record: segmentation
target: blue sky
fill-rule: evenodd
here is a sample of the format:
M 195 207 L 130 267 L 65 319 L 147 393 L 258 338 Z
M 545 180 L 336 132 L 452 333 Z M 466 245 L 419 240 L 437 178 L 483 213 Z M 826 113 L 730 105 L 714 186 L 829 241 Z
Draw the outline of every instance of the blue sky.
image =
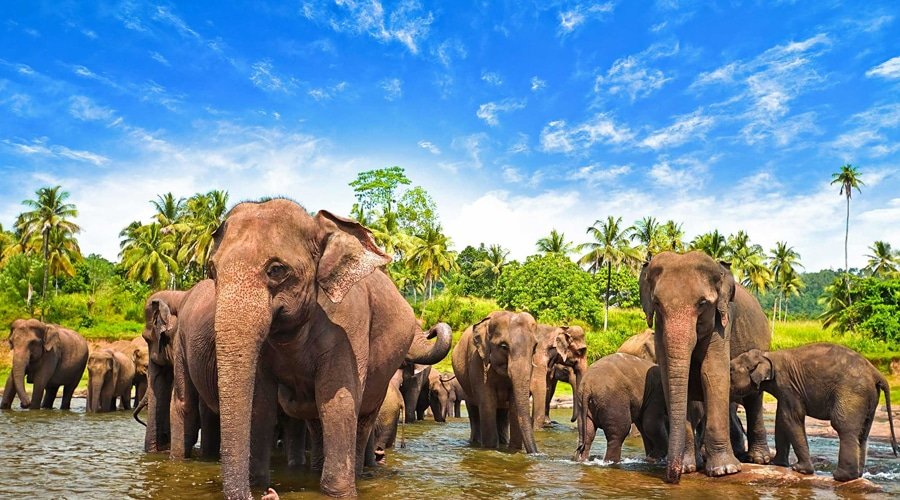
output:
M 282 193 L 314 208 L 347 213 L 354 199 L 347 184 L 361 170 L 398 165 L 435 197 L 443 225 L 458 249 L 479 242 L 503 244 L 519 259 L 533 252 L 535 241 L 555 227 L 581 243 L 587 225 L 613 214 L 629 223 L 646 215 L 683 222 L 688 237 L 716 228 L 727 234 L 742 229 L 767 249 L 783 239 L 799 251 L 808 270 L 842 266 L 844 205 L 829 175 L 848 161 L 860 168 L 866 187 L 852 199 L 850 265 L 864 265 L 868 245 L 880 238 L 900 247 L 900 10 L 894 2 L 550 2 L 388 2 L 343 0 L 299 2 L 3 2 L 0 18 L 0 224 L 10 227 L 24 200 L 45 184 L 63 184 L 80 210 L 82 250 L 116 259 L 119 230 L 132 220 L 149 220 L 155 195 L 170 191 L 182 197 L 211 189 L 228 189 L 233 201 Z

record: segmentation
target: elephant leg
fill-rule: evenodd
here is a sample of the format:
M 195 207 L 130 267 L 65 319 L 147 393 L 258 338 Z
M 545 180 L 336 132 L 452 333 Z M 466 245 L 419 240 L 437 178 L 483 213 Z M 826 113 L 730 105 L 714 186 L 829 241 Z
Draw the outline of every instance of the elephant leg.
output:
M 332 351 L 334 355 L 322 360 L 328 371 L 315 379 L 315 399 L 323 433 L 323 448 L 325 458 L 319 488 L 327 495 L 336 497 L 349 496 L 356 496 L 356 460 L 358 439 L 359 407 L 359 382 L 357 378 L 357 366 L 353 358 L 345 353 Z M 273 400 L 272 408 L 278 403 Z
M 457 418 L 461 418 L 461 402 L 460 400 L 456 400 L 453 404 L 454 408 L 454 417 Z
M 251 439 L 249 472 L 251 485 L 264 486 L 270 484 L 270 464 L 278 413 L 277 384 L 264 370 L 258 368 L 256 382 L 254 388 L 251 417 L 253 424 L 251 428 Z
M 579 426 L 579 436 L 577 449 L 573 460 L 581 462 L 589 459 L 591 448 L 596 435 L 596 427 L 593 416 L 590 411 L 585 411 L 583 417 L 583 421 Z
M 221 443 L 221 432 L 219 415 L 213 412 L 206 404 L 200 403 L 200 424 L 201 432 L 200 455 L 206 459 L 214 459 L 218 457 Z
M 776 463 L 787 465 L 789 460 L 788 452 L 792 446 L 798 462 L 792 465 L 792 469 L 803 474 L 813 474 L 814 470 L 811 461 L 805 429 L 805 413 L 792 407 L 784 396 L 781 402 L 780 400 L 776 412 Z M 784 446 L 785 442 L 781 442 L 783 448 L 779 448 L 779 433 L 782 440 L 789 443 L 790 447 Z
M 48 385 L 45 392 L 41 406 L 42 408 L 47 409 L 53 409 L 53 404 L 57 396 L 59 385 Z
M 769 464 L 773 458 L 767 442 L 767 434 L 764 421 L 763 398 L 763 393 L 746 396 L 742 401 L 747 417 L 748 458 L 750 462 L 758 464 Z
M 729 429 L 730 440 L 732 447 L 732 451 L 736 458 L 746 462 L 747 449 L 746 447 L 744 426 L 737 413 L 738 402 L 731 402 L 729 406 L 729 418 L 730 422 Z
M 368 444 L 373 436 L 373 430 L 375 422 L 378 416 L 378 412 L 376 411 L 367 415 L 363 415 L 359 417 L 357 426 L 356 443 L 357 458 L 356 463 L 356 472 L 357 476 L 361 475 L 364 466 L 373 467 L 376 465 L 374 451 L 374 446 L 369 448 Z M 371 442 L 373 446 L 375 441 Z M 372 453 L 366 453 L 367 450 Z
M 689 419 L 685 423 L 685 447 L 683 452 L 682 467 L 682 473 L 686 474 L 696 472 L 698 468 L 699 462 L 698 458 L 700 455 L 698 448 L 699 441 L 694 432 L 694 428 Z
M 651 405 L 644 412 L 641 416 L 641 423 L 639 430 L 644 441 L 646 454 L 648 458 L 655 459 L 664 459 L 667 453 L 668 443 L 668 434 L 666 428 L 666 418 L 664 404 L 658 407 Z
M 867 441 L 867 430 L 860 430 L 856 422 L 850 423 L 845 422 L 832 418 L 832 427 L 837 431 L 840 443 L 839 445 L 838 464 L 833 474 L 834 480 L 842 482 L 857 479 L 861 474 L 864 463 L 860 461 L 861 455 L 865 453 L 860 447 L 861 442 Z
M 323 431 L 321 421 L 317 419 L 307 421 L 307 425 L 310 443 L 310 468 L 314 471 L 321 471 L 324 465 L 323 436 Z
M 16 393 L 15 389 L 14 378 L 11 371 L 7 379 L 3 394 L 2 401 L 0 401 L 0 409 L 10 409 L 14 398 Z
M 607 444 L 604 461 L 616 463 L 621 460 L 621 451 L 624 440 L 630 431 L 630 421 L 629 424 L 623 428 L 616 424 L 608 425 L 603 429 Z
M 305 422 L 301 420 L 290 417 L 286 417 L 284 423 L 284 446 L 288 467 L 292 469 L 296 469 L 301 467 L 306 464 L 306 458 L 305 454 L 307 430 Z
M 708 476 L 715 477 L 741 472 L 741 465 L 734 455 L 730 443 L 730 403 L 728 395 L 730 391 L 729 343 L 716 334 L 712 334 L 708 341 L 706 352 L 700 367 L 700 376 L 705 406 L 705 421 L 703 443 L 706 453 L 705 469 Z
M 509 438 L 510 440 L 509 431 L 510 427 L 509 420 L 509 410 L 498 408 L 496 414 L 497 429 L 498 441 L 500 445 L 509 444 Z
M 43 399 L 44 394 L 49 377 L 45 376 L 41 373 L 34 377 L 33 391 L 29 408 L 32 409 L 40 409 Z
M 477 446 L 481 446 L 481 438 L 480 415 L 479 407 L 475 405 L 467 404 L 467 408 L 469 416 L 470 430 L 470 445 Z
M 200 426 L 199 397 L 189 378 L 186 366 L 180 356 L 176 356 L 175 374 L 170 407 L 171 444 L 170 451 L 170 457 L 174 459 L 181 459 L 190 458 L 193 449 L 197 442 Z
M 481 446 L 487 448 L 497 448 L 500 443 L 500 437 L 498 431 L 498 420 L 499 416 L 496 402 L 489 396 L 483 398 L 479 405 L 478 414 L 479 412 L 479 426 L 481 438 Z
M 552 422 L 549 415 L 551 403 L 557 386 L 557 381 L 555 377 L 550 377 L 547 387 L 547 391 L 545 399 L 544 412 L 544 421 L 546 426 L 549 426 Z

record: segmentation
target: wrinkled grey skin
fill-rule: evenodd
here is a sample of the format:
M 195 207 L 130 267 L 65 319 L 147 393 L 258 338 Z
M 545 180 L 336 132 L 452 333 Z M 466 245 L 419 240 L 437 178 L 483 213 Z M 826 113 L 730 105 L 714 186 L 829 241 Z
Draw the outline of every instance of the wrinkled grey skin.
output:
M 377 418 L 373 431 L 373 448 L 376 462 L 384 465 L 386 458 L 386 450 L 393 447 L 395 443 L 399 423 L 404 416 L 404 399 L 399 388 L 403 377 L 402 371 L 398 370 L 389 383 L 386 394 Z M 404 446 L 401 436 L 400 448 Z
M 131 391 L 135 370 L 132 358 L 114 349 L 106 348 L 91 352 L 88 359 L 87 368 L 89 376 L 88 381 L 88 398 L 86 408 L 87 412 L 107 412 L 116 410 L 116 400 L 119 399 L 119 409 L 126 410 L 131 409 Z
M 452 354 L 452 364 L 455 374 L 468 398 L 466 402 L 469 415 L 471 444 L 487 448 L 495 448 L 506 440 L 508 425 L 509 449 L 517 450 L 524 446 L 527 453 L 537 453 L 529 404 L 537 328 L 534 318 L 529 313 L 514 313 L 498 310 L 466 330 L 462 335 Z
M 442 373 L 433 369 L 429 380 L 431 410 L 436 422 L 445 422 L 447 418 L 453 417 L 457 418 L 461 418 L 461 403 L 467 399 L 466 395 L 456 376 L 453 374 Z
M 654 332 L 651 328 L 630 337 L 620 346 L 617 352 L 632 355 L 655 364 L 657 363 L 655 348 Z
M 221 426 L 221 455 L 224 496 L 229 499 L 251 499 L 250 479 L 262 484 L 268 482 L 271 447 L 279 402 L 292 418 L 308 421 L 313 452 L 312 466 L 321 468 L 320 490 L 331 497 L 356 496 L 356 473 L 361 472 L 369 439 L 389 381 L 406 356 L 411 363 L 432 364 L 443 358 L 449 350 L 451 333 L 447 325 L 436 325 L 437 341 L 431 344 L 417 323 L 411 308 L 381 268 L 391 260 L 378 249 L 370 232 L 357 223 L 321 210 L 314 218 L 303 208 L 290 200 L 276 199 L 260 203 L 242 203 L 233 208 L 214 235 L 214 248 L 208 266 L 216 285 L 215 340 Z
M 179 308 L 187 292 L 166 290 L 154 293 L 146 301 L 144 310 L 145 324 L 142 336 L 148 347 L 149 356 L 148 369 L 148 387 L 145 395 L 148 418 L 146 424 L 144 450 L 149 453 L 163 452 L 169 450 L 171 441 L 170 406 L 174 378 L 173 367 L 173 356 L 174 338 Z M 140 403 L 136 409 L 142 408 Z
M 890 403 L 890 389 L 888 383 L 878 370 L 859 354 L 843 346 L 825 343 L 816 343 L 795 348 L 771 352 L 752 350 L 733 359 L 730 364 L 732 392 L 735 396 L 768 392 L 778 399 L 775 424 L 776 454 L 773 461 L 776 465 L 788 466 L 790 449 L 794 449 L 798 462 L 792 465 L 792 469 L 804 474 L 814 474 L 804 426 L 806 416 L 829 421 L 838 434 L 840 442 L 838 466 L 833 473 L 835 481 L 848 481 L 861 477 L 865 466 L 868 436 L 879 401 L 879 391 L 884 391 L 890 425 L 892 449 L 897 456 L 897 448 Z
M 604 461 L 620 462 L 622 445 L 630 430 L 633 422 L 641 433 L 647 458 L 660 459 L 665 457 L 668 444 L 668 433 L 666 427 L 666 409 L 658 365 L 629 354 L 616 353 L 597 360 L 589 367 L 582 383 L 581 404 L 584 409 L 583 419 L 579 426 L 579 444 L 573 460 L 583 461 L 589 458 L 591 448 L 597 429 L 601 429 L 605 434 L 607 445 Z
M 10 409 L 14 398 L 18 395 L 21 407 L 33 409 L 52 408 L 59 389 L 63 387 L 61 409 L 70 410 L 71 398 L 83 374 L 88 358 L 88 342 L 76 332 L 54 324 L 43 323 L 35 319 L 19 319 L 12 322 L 8 343 L 13 353 L 13 361 L 12 370 L 6 382 L 0 409 Z M 26 381 L 33 384 L 33 394 L 29 397 L 25 385 Z
M 111 343 L 109 347 L 127 356 L 133 362 L 135 371 L 132 384 L 135 390 L 133 403 L 135 408 L 143 398 L 147 389 L 148 379 L 147 375 L 149 362 L 149 353 L 146 341 L 140 336 L 130 340 L 122 340 Z
M 712 477 L 740 472 L 742 466 L 733 453 L 730 437 L 730 410 L 728 369 L 730 358 L 754 348 L 768 349 L 771 338 L 766 319 L 757 301 L 736 283 L 728 267 L 715 261 L 701 252 L 691 252 L 683 255 L 665 252 L 654 257 L 643 269 L 639 280 L 641 303 L 649 326 L 654 328 L 655 350 L 660 367 L 670 423 L 666 482 L 678 483 L 682 472 L 693 472 L 697 467 L 695 452 L 688 445 L 693 441 L 692 428 L 688 424 L 688 400 L 703 401 L 705 420 L 702 445 L 705 449 L 705 472 Z M 765 463 L 770 460 L 762 414 L 762 398 L 752 394 L 741 401 L 747 411 L 750 447 L 749 456 L 755 462 Z
M 570 383 L 573 388 L 573 412 L 571 421 L 576 423 L 580 414 L 579 383 L 587 368 L 586 354 L 587 350 L 585 334 L 581 327 L 538 325 L 537 332 L 537 345 L 533 359 L 535 369 L 532 375 L 531 390 L 533 398 L 532 423 L 535 430 L 551 425 L 549 409 L 558 381 Z M 545 402 L 542 406 L 539 401 Z
M 429 405 L 430 400 L 429 389 L 429 377 L 432 372 L 432 367 L 427 365 L 404 362 L 401 367 L 403 378 L 399 389 L 403 397 L 405 412 L 405 423 L 414 423 L 418 420 L 423 420 L 425 412 Z

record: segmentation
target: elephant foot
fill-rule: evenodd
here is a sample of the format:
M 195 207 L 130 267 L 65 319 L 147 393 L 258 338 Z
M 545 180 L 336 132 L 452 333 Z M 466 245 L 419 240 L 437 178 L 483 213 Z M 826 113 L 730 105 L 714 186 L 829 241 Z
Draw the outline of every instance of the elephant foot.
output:
M 767 445 L 756 448 L 756 446 L 747 453 L 742 461 L 762 465 L 769 464 L 772 460 L 772 455 Z
M 718 454 L 717 456 L 709 457 L 706 462 L 705 467 L 706 474 L 711 477 L 718 477 L 738 473 L 743 469 L 740 463 L 731 452 Z
M 850 480 L 858 479 L 861 475 L 856 471 L 848 471 L 844 469 L 838 468 L 833 472 L 833 477 L 836 481 L 841 482 L 852 481 Z
M 810 462 L 802 463 L 799 462 L 792 465 L 791 469 L 801 474 L 810 475 L 814 473 L 813 465 Z M 840 469 L 835 471 L 835 479 L 839 480 L 837 476 Z
M 693 473 L 697 471 L 697 464 L 695 455 L 692 450 L 691 452 L 686 451 L 683 455 L 682 462 L 682 474 L 686 474 Z
M 790 467 L 791 465 L 789 461 L 787 456 L 780 456 L 777 452 L 771 462 L 773 466 L 774 465 L 784 467 Z

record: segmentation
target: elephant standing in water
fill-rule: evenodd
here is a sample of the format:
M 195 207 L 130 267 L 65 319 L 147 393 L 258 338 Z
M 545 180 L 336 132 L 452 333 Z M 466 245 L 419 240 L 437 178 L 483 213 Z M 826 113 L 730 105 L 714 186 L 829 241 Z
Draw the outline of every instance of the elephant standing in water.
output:
M 452 365 L 457 378 L 468 397 L 467 402 L 471 430 L 470 441 L 473 445 L 496 449 L 500 443 L 508 441 L 510 449 L 517 450 L 524 446 L 527 453 L 537 453 L 529 405 L 530 387 L 532 378 L 537 326 L 533 317 L 527 313 L 513 313 L 506 311 L 498 311 L 491 314 L 465 331 L 452 353 Z
M 754 348 L 767 350 L 772 338 L 766 318 L 756 300 L 744 289 L 737 285 L 729 268 L 700 252 L 691 252 L 683 255 L 665 252 L 655 256 L 641 271 L 639 282 L 641 304 L 649 327 L 654 328 L 655 350 L 661 371 L 669 418 L 669 444 L 667 459 L 666 481 L 677 483 L 682 473 L 697 470 L 692 428 L 687 424 L 688 400 L 703 401 L 705 424 L 703 439 L 706 455 L 705 471 L 712 477 L 740 472 L 742 466 L 733 453 L 729 432 L 729 362 L 731 358 Z M 767 463 L 770 459 L 762 413 L 762 396 L 757 394 L 742 399 L 748 418 L 749 456 L 753 462 Z
M 419 420 L 423 420 L 425 412 L 429 406 L 430 402 L 430 396 L 429 379 L 432 372 L 432 367 L 427 365 L 404 362 L 400 369 L 403 375 L 402 382 L 399 389 L 403 396 L 405 411 L 405 423 L 413 423 Z
M 370 232 L 358 223 L 321 211 L 313 218 L 302 206 L 281 198 L 258 203 L 248 202 L 235 206 L 214 234 L 214 247 L 208 266 L 216 287 L 215 342 L 221 424 L 221 457 L 224 494 L 227 499 L 250 499 L 249 480 L 266 484 L 278 401 L 285 401 L 284 410 L 292 417 L 309 421 L 314 450 L 321 445 L 323 461 L 313 460 L 313 467 L 322 467 L 321 490 L 330 496 L 355 496 L 355 477 L 363 464 L 363 456 L 390 379 L 403 361 L 433 365 L 450 351 L 451 329 L 443 324 L 436 326 L 437 342 L 429 342 L 417 323 L 413 311 L 380 267 L 392 260 L 378 249 Z
M 405 402 L 400 387 L 403 377 L 402 371 L 398 370 L 389 382 L 386 395 L 381 407 L 372 434 L 373 450 L 376 463 L 385 463 L 386 450 L 393 447 L 396 440 L 398 425 L 405 415 L 404 408 Z M 401 437 L 401 447 L 403 447 L 402 436 Z
M 33 409 L 52 408 L 59 389 L 63 387 L 61 409 L 70 410 L 71 399 L 84 371 L 88 357 L 88 345 L 86 340 L 76 332 L 54 324 L 43 323 L 35 319 L 18 319 L 13 322 L 8 341 L 13 353 L 13 361 L 12 370 L 6 382 L 0 409 L 10 409 L 15 396 L 18 395 L 21 407 Z M 25 388 L 26 378 L 28 382 L 33 384 L 32 396 L 30 399 Z
M 447 418 L 451 417 L 460 418 L 461 414 L 461 402 L 468 399 L 456 376 L 452 374 L 441 373 L 433 369 L 429 380 L 430 404 L 435 421 L 440 422 L 445 422 Z
M 580 414 L 579 403 L 579 388 L 580 380 L 587 370 L 587 347 L 584 330 L 580 327 L 537 325 L 537 345 L 533 362 L 535 367 L 532 377 L 531 389 L 534 402 L 532 419 L 535 431 L 550 424 L 549 409 L 558 381 L 563 381 L 571 384 L 573 389 L 573 412 L 571 421 L 576 422 Z
M 86 409 L 89 412 L 107 412 L 116 410 L 116 400 L 119 399 L 119 408 L 123 410 L 130 410 L 131 398 L 131 391 L 135 370 L 134 364 L 131 358 L 120 352 L 110 348 L 96 350 L 90 353 L 87 365 L 89 375 L 88 384 L 88 397 Z
M 110 348 L 124 354 L 132 360 L 135 370 L 134 376 L 132 384 L 135 390 L 134 399 L 135 408 L 144 397 L 148 386 L 148 376 L 149 354 L 147 343 L 143 338 L 139 336 L 131 340 L 122 340 L 111 343 Z

